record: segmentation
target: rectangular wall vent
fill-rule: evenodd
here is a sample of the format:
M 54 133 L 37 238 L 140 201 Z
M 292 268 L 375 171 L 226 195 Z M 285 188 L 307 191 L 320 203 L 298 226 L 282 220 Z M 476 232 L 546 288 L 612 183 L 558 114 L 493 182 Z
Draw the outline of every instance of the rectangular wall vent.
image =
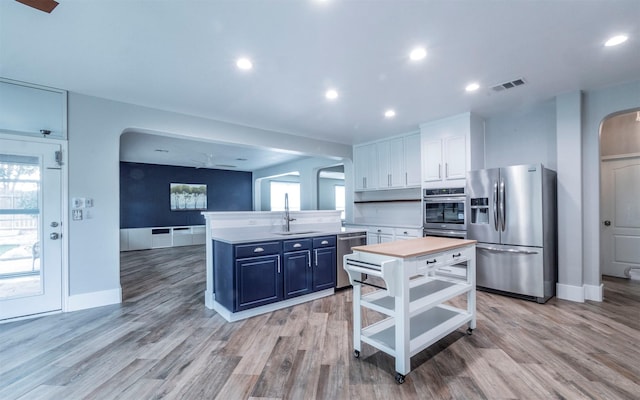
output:
M 492 90 L 497 92 L 508 89 L 511 89 L 525 84 L 525 80 L 523 78 L 519 78 L 514 80 L 495 85 L 491 87 Z

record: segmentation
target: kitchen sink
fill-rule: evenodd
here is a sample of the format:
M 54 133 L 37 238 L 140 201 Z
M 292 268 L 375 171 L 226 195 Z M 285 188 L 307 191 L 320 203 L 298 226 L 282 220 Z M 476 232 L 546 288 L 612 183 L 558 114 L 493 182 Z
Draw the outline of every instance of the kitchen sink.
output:
M 315 231 L 309 230 L 311 231 L 298 231 L 280 232 L 274 232 L 274 234 L 279 235 L 287 236 L 292 235 L 298 235 L 316 233 L 320 231 Z

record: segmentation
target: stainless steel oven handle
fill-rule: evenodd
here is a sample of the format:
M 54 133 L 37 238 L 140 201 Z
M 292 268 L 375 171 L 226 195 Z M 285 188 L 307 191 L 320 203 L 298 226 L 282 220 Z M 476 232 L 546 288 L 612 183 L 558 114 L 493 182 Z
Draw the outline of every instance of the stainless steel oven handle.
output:
M 428 203 L 433 203 L 452 202 L 464 202 L 466 198 L 467 197 L 437 197 L 433 196 L 435 197 L 426 197 L 425 196 L 424 201 Z
M 502 252 L 518 254 L 528 254 L 532 255 L 534 254 L 538 254 L 538 252 L 536 251 L 525 250 L 505 249 L 481 245 L 476 245 L 476 248 L 491 251 L 498 252 Z

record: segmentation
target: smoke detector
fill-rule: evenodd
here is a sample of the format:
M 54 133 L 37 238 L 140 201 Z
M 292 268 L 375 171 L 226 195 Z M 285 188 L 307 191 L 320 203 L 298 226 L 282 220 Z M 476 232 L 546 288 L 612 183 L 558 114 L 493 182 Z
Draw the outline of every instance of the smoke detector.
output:
M 492 90 L 498 92 L 509 89 L 524 85 L 526 83 L 524 79 L 525 78 L 518 78 L 516 79 L 498 84 L 491 87 Z

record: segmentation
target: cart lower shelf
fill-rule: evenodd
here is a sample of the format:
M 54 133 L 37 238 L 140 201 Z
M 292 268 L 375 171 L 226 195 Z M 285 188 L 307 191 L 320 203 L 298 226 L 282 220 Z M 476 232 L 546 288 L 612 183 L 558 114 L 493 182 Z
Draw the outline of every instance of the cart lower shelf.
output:
M 423 350 L 456 329 L 472 320 L 473 315 L 464 310 L 444 305 L 440 305 L 414 316 L 410 318 L 410 335 L 409 354 L 412 356 Z M 395 337 L 396 331 L 394 318 L 388 318 L 377 323 L 370 325 L 362 330 L 361 335 L 361 340 L 386 353 L 392 356 L 396 357 L 395 344 Z

